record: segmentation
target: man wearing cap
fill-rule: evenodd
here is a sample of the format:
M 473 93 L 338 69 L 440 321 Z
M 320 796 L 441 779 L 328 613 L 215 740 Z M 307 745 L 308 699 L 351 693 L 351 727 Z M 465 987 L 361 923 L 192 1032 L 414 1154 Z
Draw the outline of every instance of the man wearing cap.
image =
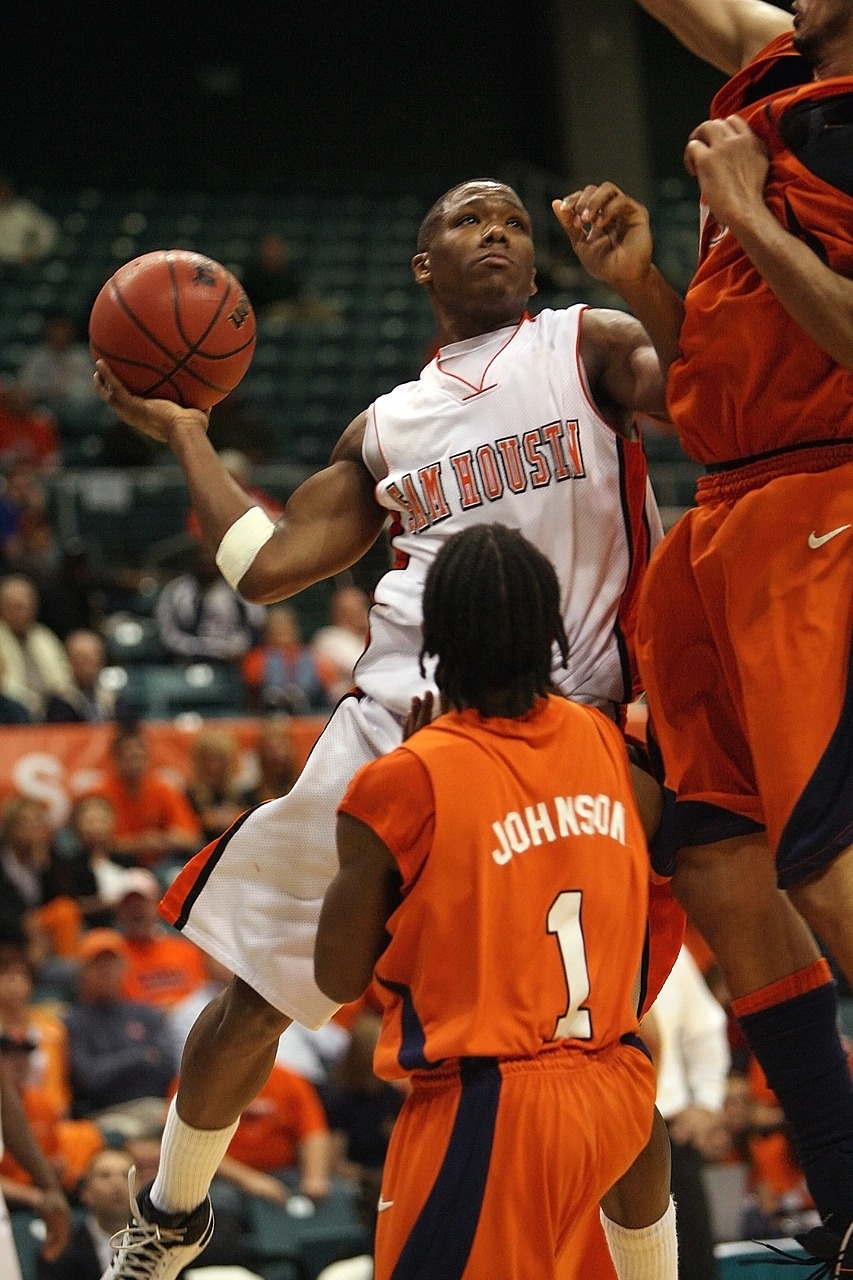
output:
M 141 868 L 133 868 L 126 872 L 113 905 L 114 922 L 125 940 L 127 959 L 120 994 L 125 998 L 163 1009 L 170 1008 L 199 988 L 208 980 L 203 952 L 197 946 L 163 924 L 156 908 L 162 894 L 160 883 L 151 871 Z
M 140 1100 L 163 1100 L 178 1067 L 164 1013 L 148 1005 L 125 999 L 120 994 L 128 953 L 127 941 L 115 930 L 95 928 L 83 936 L 79 951 L 80 965 L 77 994 L 65 1015 L 69 1034 L 71 1077 L 76 1115 L 96 1117 L 106 1110 L 119 1112 L 115 1119 L 157 1109 L 156 1103 L 142 1106 Z

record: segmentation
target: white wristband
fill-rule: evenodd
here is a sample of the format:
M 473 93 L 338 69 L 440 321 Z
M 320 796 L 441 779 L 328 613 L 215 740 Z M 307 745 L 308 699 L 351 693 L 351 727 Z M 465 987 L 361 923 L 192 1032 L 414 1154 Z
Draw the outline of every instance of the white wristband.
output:
M 253 563 L 259 552 L 272 536 L 275 528 L 274 524 L 260 507 L 254 506 L 246 512 L 227 530 L 220 543 L 215 557 L 217 566 L 227 582 L 236 592 L 239 583 Z

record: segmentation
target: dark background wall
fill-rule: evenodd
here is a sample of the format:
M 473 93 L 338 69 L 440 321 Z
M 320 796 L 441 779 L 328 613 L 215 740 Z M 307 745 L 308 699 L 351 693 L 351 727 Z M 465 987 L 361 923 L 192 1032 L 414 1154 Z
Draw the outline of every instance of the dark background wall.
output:
M 462 176 L 504 170 L 523 161 L 562 176 L 568 168 L 566 121 L 560 119 L 548 0 L 434 0 L 418 7 L 404 0 L 320 0 L 316 3 L 168 5 L 157 3 L 31 3 L 9 0 L 0 7 L 0 53 L 4 120 L 0 141 L 0 162 L 39 180 L 55 174 L 78 180 L 139 180 L 147 175 L 186 182 L 308 181 L 368 183 L 378 174 Z M 680 172 L 685 135 L 700 120 L 721 77 L 692 58 L 631 2 L 624 0 L 635 26 L 644 88 L 635 106 L 645 117 L 650 169 L 655 180 Z M 612 96 L 624 91 L 617 66 L 590 110 L 589 129 Z M 592 0 L 561 0 L 579 14 Z

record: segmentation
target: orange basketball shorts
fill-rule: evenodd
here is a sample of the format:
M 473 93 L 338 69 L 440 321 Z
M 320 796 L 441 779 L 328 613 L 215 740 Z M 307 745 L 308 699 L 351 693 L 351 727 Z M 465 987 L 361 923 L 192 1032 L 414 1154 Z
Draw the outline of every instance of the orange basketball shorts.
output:
M 586 1208 L 593 1206 L 629 1166 L 647 1141 L 651 1129 L 655 1096 L 654 1067 L 637 1043 L 620 1043 L 594 1054 L 558 1045 L 533 1059 L 466 1059 L 432 1073 L 418 1074 L 394 1129 L 385 1165 L 377 1225 L 375 1280 L 526 1280 L 556 1278 L 559 1256 Z
M 682 848 L 765 828 L 776 857 L 780 885 L 787 888 L 820 869 L 853 841 L 853 680 L 851 676 L 851 637 L 853 633 L 853 462 L 826 470 L 778 476 L 728 497 L 724 477 L 710 478 L 715 499 L 702 502 L 679 521 L 654 553 L 642 592 L 638 633 L 638 660 L 649 703 L 651 727 L 664 757 L 667 785 L 676 795 L 676 841 Z

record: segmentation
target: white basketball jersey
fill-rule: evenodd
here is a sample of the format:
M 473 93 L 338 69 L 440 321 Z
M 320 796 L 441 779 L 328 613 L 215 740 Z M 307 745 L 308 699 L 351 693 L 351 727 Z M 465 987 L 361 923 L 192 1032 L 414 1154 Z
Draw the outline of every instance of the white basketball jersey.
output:
M 584 306 L 545 311 L 514 326 L 443 348 L 415 382 L 403 384 L 376 400 L 368 412 L 363 457 L 376 482 L 376 500 L 392 514 L 390 534 L 396 564 L 378 583 L 370 616 L 370 641 L 354 672 L 358 686 L 397 715 L 406 715 L 412 696 L 432 686 L 417 667 L 421 644 L 421 598 L 427 571 L 444 540 L 473 523 L 496 522 L 519 530 L 553 561 L 559 582 L 570 657 L 566 669 L 555 659 L 554 682 L 567 697 L 603 706 L 627 702 L 637 690 L 632 648 L 637 594 L 648 556 L 662 533 L 640 440 L 625 440 L 604 421 L 594 406 L 579 359 L 579 333 Z

